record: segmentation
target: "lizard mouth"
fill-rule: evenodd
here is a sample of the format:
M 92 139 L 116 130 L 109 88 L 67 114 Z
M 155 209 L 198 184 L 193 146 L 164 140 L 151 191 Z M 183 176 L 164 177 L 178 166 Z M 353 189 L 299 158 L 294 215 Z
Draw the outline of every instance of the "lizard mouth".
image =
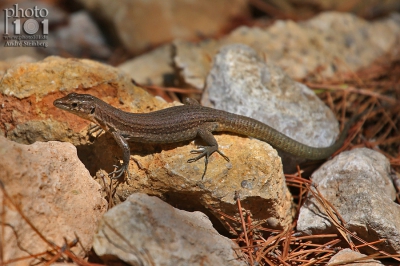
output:
M 63 99 L 56 99 L 53 103 L 54 106 L 61 109 L 66 110 L 67 110 L 67 105 L 61 100 Z

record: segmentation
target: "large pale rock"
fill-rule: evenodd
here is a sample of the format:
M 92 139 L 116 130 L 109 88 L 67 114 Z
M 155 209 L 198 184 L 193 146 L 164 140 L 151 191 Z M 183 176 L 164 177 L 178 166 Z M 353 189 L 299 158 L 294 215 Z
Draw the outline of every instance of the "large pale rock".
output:
M 5 190 L 15 204 L 20 207 L 23 214 L 47 240 L 59 246 L 63 246 L 65 242 L 64 238 L 69 242 L 78 237 L 81 244 L 71 248 L 74 253 L 83 257 L 91 248 L 94 234 L 99 220 L 107 208 L 107 204 L 101 196 L 99 184 L 93 180 L 84 165 L 77 159 L 75 147 L 67 143 L 51 142 L 45 143 L 37 142 L 31 145 L 18 144 L 0 136 L 0 178 Z M 44 252 L 52 248 L 49 244 L 45 243 L 4 197 L 0 190 L 0 199 L 5 203 L 0 220 L 5 229 L 2 238 L 2 257 L 5 261 Z M 33 258 L 22 261 L 20 265 L 31 265 L 36 260 Z
M 315 78 L 325 79 L 346 72 L 355 71 L 370 64 L 379 57 L 391 52 L 396 51 L 395 47 L 399 46 L 400 34 L 400 15 L 396 13 L 387 18 L 369 22 L 347 13 L 325 12 L 307 21 L 298 23 L 289 20 L 285 21 L 277 21 L 271 26 L 265 29 L 257 28 L 240 27 L 227 36 L 218 41 L 205 41 L 197 44 L 179 41 L 175 41 L 176 53 L 174 59 L 176 66 L 180 69 L 180 73 L 185 83 L 201 90 L 205 87 L 205 80 L 212 64 L 211 59 L 219 48 L 227 44 L 240 43 L 248 45 L 257 51 L 260 57 L 272 61 L 285 70 L 290 77 L 298 79 L 306 78 L 311 75 Z
M 213 227 L 209 219 L 202 212 L 188 212 L 176 209 L 155 197 L 151 197 L 141 193 L 136 193 L 127 198 L 125 202 L 110 210 L 104 215 L 94 241 L 94 251 L 108 263 L 115 262 L 117 258 L 130 265 L 161 265 L 165 266 L 192 265 L 248 265 L 238 257 L 240 257 L 239 247 L 231 240 L 218 234 Z
M 202 99 L 203 105 L 250 117 L 262 122 L 298 141 L 307 145 L 317 147 L 325 147 L 331 145 L 335 140 L 339 132 L 338 124 L 332 111 L 306 86 L 293 80 L 280 68 L 271 62 L 266 62 L 257 55 L 256 51 L 248 46 L 239 44 L 223 46 L 213 59 L 213 65 L 207 78 L 207 84 Z M 285 171 L 290 172 L 296 171 L 296 165 L 303 161 L 301 158 L 294 158 L 280 151 Z
M 190 164 L 186 161 L 194 156 L 189 152 L 197 147 L 194 143 L 183 143 L 175 145 L 163 145 L 155 149 L 138 150 L 133 157 L 136 161 L 131 160 L 130 167 L 130 175 L 126 181 L 118 185 L 117 190 L 120 199 L 124 199 L 130 194 L 137 191 L 144 192 L 161 197 L 176 207 L 187 210 L 199 210 L 208 214 L 213 213 L 216 218 L 220 218 L 219 211 L 238 218 L 238 211 L 235 197 L 236 191 L 240 195 L 243 209 L 251 212 L 253 221 L 267 221 L 270 226 L 276 228 L 284 228 L 290 225 L 293 217 L 293 207 L 292 198 L 288 190 L 283 173 L 281 161 L 276 151 L 267 143 L 237 136 L 224 135 L 216 137 L 222 152 L 230 158 L 230 163 L 226 162 L 220 155 L 214 154 L 210 157 L 207 173 L 202 181 L 201 177 L 204 170 L 204 159 Z M 138 145 L 132 144 L 131 146 L 136 150 Z M 215 210 L 209 210 L 207 206 L 212 206 Z M 106 146 L 99 147 L 104 150 Z
M 115 1 L 99 0 L 79 0 L 83 5 L 93 13 L 94 13 L 108 23 L 103 23 L 103 27 L 108 28 L 122 43 L 130 52 L 137 53 L 142 51 L 149 47 L 153 47 L 160 44 L 168 42 L 176 38 L 188 39 L 190 40 L 197 39 L 199 35 L 204 36 L 214 35 L 225 29 L 235 18 L 248 16 L 247 2 L 244 0 L 226 0 L 214 1 L 210 0 L 198 1 L 176 0 L 153 0 L 147 1 L 135 0 L 127 1 L 119 0 Z
M 380 249 L 390 253 L 400 253 L 400 206 L 394 202 L 396 193 L 390 178 L 390 168 L 389 161 L 382 155 L 375 151 L 363 148 L 341 153 L 332 160 L 326 163 L 312 175 L 312 179 L 325 199 L 333 205 L 345 222 L 346 228 L 369 243 L 381 239 L 387 239 L 383 243 L 375 245 Z M 297 224 L 297 229 L 306 234 L 320 234 L 337 232 L 335 227 L 327 216 L 319 202 L 310 194 L 301 209 Z M 364 252 L 375 252 L 377 251 L 368 249 Z

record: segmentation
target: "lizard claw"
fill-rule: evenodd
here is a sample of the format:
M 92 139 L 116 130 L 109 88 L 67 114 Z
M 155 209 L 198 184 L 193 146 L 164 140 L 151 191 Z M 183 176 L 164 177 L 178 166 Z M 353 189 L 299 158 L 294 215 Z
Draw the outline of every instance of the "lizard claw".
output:
M 119 166 L 115 165 L 113 166 L 117 169 L 113 171 L 108 174 L 108 176 L 112 179 L 117 179 L 121 177 L 124 173 L 128 171 L 127 166 L 128 165 L 123 165 Z
M 228 162 L 230 162 L 230 160 L 225 154 L 218 150 L 216 151 Z
M 190 153 L 195 154 L 199 154 L 199 155 L 195 157 L 188 160 L 187 162 L 190 163 L 194 162 L 202 158 L 203 157 L 205 157 L 205 168 L 203 173 L 202 178 L 203 179 L 206 173 L 208 164 L 208 160 L 211 155 L 215 152 L 218 152 L 225 160 L 229 162 L 230 161 L 228 157 L 216 148 L 213 146 L 198 146 L 199 149 L 197 150 L 191 150 Z
M 199 154 L 199 152 L 202 156 L 197 159 L 197 160 L 206 155 L 204 154 L 207 153 L 206 148 L 208 147 L 202 146 L 198 146 L 198 149 L 196 150 L 191 150 L 190 153 L 193 154 Z

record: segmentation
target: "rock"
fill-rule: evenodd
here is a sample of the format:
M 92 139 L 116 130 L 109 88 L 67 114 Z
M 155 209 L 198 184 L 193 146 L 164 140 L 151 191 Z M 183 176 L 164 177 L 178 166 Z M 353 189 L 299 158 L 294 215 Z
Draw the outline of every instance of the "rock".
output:
M 113 33 L 130 52 L 134 54 L 141 52 L 150 47 L 165 43 L 177 38 L 189 40 L 198 39 L 198 36 L 211 36 L 219 33 L 230 25 L 233 19 L 240 17 L 247 17 L 249 13 L 246 0 L 199 1 L 173 0 L 154 0 L 144 2 L 140 0 L 126 1 L 119 1 L 93 0 L 87 1 L 80 0 L 79 2 L 96 15 L 105 20 L 104 27 L 108 26 L 108 30 Z
M 219 48 L 229 42 L 220 42 L 213 40 L 209 40 L 198 43 L 193 43 L 180 40 L 176 40 L 173 42 L 175 53 L 173 59 L 175 65 L 179 75 L 181 78 L 185 86 L 193 87 L 199 89 L 203 89 L 205 86 L 205 81 L 208 74 L 212 65 L 212 59 Z
M 161 197 L 173 205 L 186 210 L 199 210 L 208 213 L 216 224 L 220 217 L 219 210 L 237 218 L 238 212 L 235 197 L 236 190 L 240 193 L 243 208 L 251 212 L 254 221 L 267 220 L 271 227 L 284 228 L 291 224 L 293 216 L 293 207 L 292 198 L 286 186 L 280 159 L 276 152 L 267 143 L 237 136 L 220 135 L 216 136 L 221 149 L 232 160 L 228 164 L 218 153 L 211 156 L 205 180 L 201 179 L 204 167 L 204 159 L 188 165 L 187 160 L 192 157 L 189 150 L 196 149 L 194 143 L 187 142 L 163 145 L 130 144 L 132 159 L 129 168 L 129 174 L 117 187 L 115 198 L 117 202 L 125 200 L 131 193 L 142 192 Z M 56 99 L 70 92 L 88 93 L 98 97 L 116 107 L 129 112 L 148 112 L 172 106 L 150 95 L 132 84 L 129 77 L 112 67 L 88 60 L 66 59 L 50 57 L 42 61 L 17 65 L 7 70 L 0 85 L 0 101 L 3 105 L 0 129 L 7 138 L 23 143 L 30 143 L 40 140 L 55 140 L 68 141 L 77 146 L 79 157 L 93 175 L 101 168 L 111 173 L 117 158 L 121 158 L 122 154 L 114 139 L 108 134 L 102 134 L 96 139 L 87 135 L 89 122 L 73 115 L 55 108 L 52 103 Z M 216 211 L 206 210 L 211 205 Z
M 174 77 L 174 70 L 172 66 L 172 47 L 169 43 L 156 49 L 151 52 L 145 54 L 134 58 L 134 59 L 129 60 L 118 66 L 119 69 L 123 71 L 134 80 L 138 83 L 142 85 L 151 85 L 166 86 L 170 86 L 173 81 Z
M 2 76 L 6 73 L 7 69 L 11 68 L 15 65 L 21 63 L 32 63 L 37 61 L 36 59 L 30 56 L 26 55 L 22 55 L 17 57 L 7 59 L 4 61 L 0 61 L 0 76 Z
M 74 115 L 62 112 L 53 106 L 53 100 L 73 91 L 83 93 L 87 92 L 102 97 L 118 107 L 123 106 L 121 102 L 126 101 L 128 106 L 132 106 L 131 112 L 134 106 L 139 106 L 141 112 L 153 110 L 155 102 L 163 106 L 161 101 L 156 99 L 132 84 L 131 80 L 118 70 L 114 68 L 91 60 L 65 59 L 57 57 L 49 57 L 42 61 L 31 63 L 22 63 L 13 65 L 5 71 L 0 86 L 0 101 L 2 105 L 2 119 L 0 123 L 0 131 L 9 138 L 20 143 L 32 143 L 36 141 L 62 140 L 72 142 L 75 146 L 86 145 L 89 141 L 86 134 L 88 122 L 78 118 Z M 144 100 L 138 105 L 136 97 Z
M 315 147 L 325 147 L 331 145 L 335 140 L 338 134 L 338 124 L 332 111 L 306 86 L 289 78 L 284 71 L 271 62 L 266 62 L 258 56 L 254 50 L 246 45 L 233 44 L 222 47 L 213 60 L 213 65 L 207 78 L 207 83 L 202 100 L 203 105 L 250 117 L 262 122 L 300 142 Z M 296 158 L 280 151 L 285 172 L 291 173 L 296 170 L 296 165 L 305 160 Z
M 342 153 L 326 163 L 312 175 L 312 179 L 325 199 L 333 205 L 345 221 L 345 227 L 367 242 L 371 242 L 381 239 L 388 239 L 383 243 L 374 245 L 381 250 L 391 253 L 400 253 L 400 206 L 394 202 L 396 193 L 390 179 L 390 165 L 388 160 L 381 154 L 372 150 L 362 148 Z M 337 233 L 336 228 L 330 221 L 319 202 L 310 194 L 300 210 L 297 226 L 297 230 L 309 235 L 314 234 Z M 367 254 L 377 251 L 366 249 Z
M 292 21 L 277 21 L 271 26 L 265 29 L 257 28 L 240 27 L 219 41 L 206 41 L 195 44 L 179 41 L 174 43 L 176 51 L 174 59 L 176 67 L 180 70 L 180 74 L 185 83 L 201 90 L 205 87 L 205 79 L 211 67 L 211 59 L 220 47 L 228 44 L 239 43 L 248 45 L 257 51 L 261 58 L 266 58 L 285 70 L 289 76 L 295 79 L 303 79 L 313 75 L 315 79 L 324 79 L 337 76 L 341 73 L 353 72 L 370 64 L 379 57 L 396 50 L 395 47 L 399 46 L 400 34 L 400 15 L 396 14 L 384 19 L 368 22 L 351 14 L 334 12 L 325 12 L 307 21 L 296 23 Z
M 367 259 L 361 260 L 360 258 L 366 257 L 366 255 L 353 251 L 347 248 L 340 251 L 330 259 L 327 265 L 331 265 L 335 263 L 335 265 L 357 266 L 378 266 L 383 265 L 382 263 L 376 260 L 371 259 L 365 260 Z M 347 261 L 351 261 L 352 262 L 347 262 Z
M 156 105 L 160 108 L 167 106 L 165 102 L 153 97 L 140 88 L 132 84 L 131 80 L 117 69 L 94 61 L 82 59 L 64 59 L 57 57 L 49 57 L 44 60 L 34 63 L 23 63 L 14 65 L 7 69 L 0 85 L 0 97 L 2 117 L 0 121 L 0 133 L 10 139 L 20 143 L 30 144 L 36 141 L 48 141 L 55 140 L 72 142 L 78 149 L 78 155 L 84 163 L 93 174 L 101 167 L 108 165 L 112 166 L 115 162 L 115 154 L 108 152 L 104 155 L 104 150 L 96 150 L 96 145 L 91 149 L 94 139 L 88 136 L 87 131 L 89 122 L 54 107 L 52 101 L 70 92 L 89 93 L 99 97 L 117 107 L 133 112 L 148 112 L 154 110 Z M 120 154 L 120 148 L 106 143 L 114 143 L 114 139 L 102 138 L 106 150 Z
M 128 197 L 126 201 L 110 210 L 104 216 L 94 240 L 94 251 L 108 264 L 116 262 L 117 258 L 130 265 L 239 265 L 248 265 L 243 261 L 239 260 L 240 255 L 239 248 L 233 241 L 218 234 L 206 216 L 200 212 L 188 212 L 176 209 L 155 197 L 151 197 L 141 193 L 137 193 Z
M 49 55 L 68 53 L 71 57 L 86 57 L 107 60 L 111 55 L 111 51 L 107 45 L 106 41 L 98 27 L 86 11 L 79 11 L 70 14 L 68 22 L 66 25 L 60 26 L 53 32 L 55 33 L 49 35 L 49 47 L 44 51 Z
M 31 145 L 22 145 L 8 140 L 0 135 L 0 179 L 11 200 L 21 208 L 23 214 L 47 240 L 61 247 L 65 244 L 64 237 L 69 243 L 77 237 L 82 245 L 77 245 L 71 250 L 81 258 L 91 249 L 93 237 L 99 220 L 107 208 L 107 204 L 101 196 L 100 185 L 93 180 L 81 162 L 77 159 L 75 147 L 68 143 L 50 142 L 45 143 L 37 142 Z M 4 226 L 4 230 L 2 249 L 2 257 L 3 261 L 14 259 L 51 250 L 51 246 L 45 243 L 27 223 L 10 203 L 5 200 L 4 194 L 0 191 L 1 202 L 7 202 L 3 207 L 2 211 L 1 222 Z M 32 258 L 24 261 L 28 265 L 40 262 Z M 53 256 L 42 255 L 48 259 Z
M 117 194 L 122 201 L 130 194 L 139 191 L 159 196 L 174 206 L 186 210 L 199 210 L 209 215 L 213 214 L 217 219 L 221 218 L 219 212 L 238 218 L 238 211 L 235 196 L 236 192 L 240 193 L 242 209 L 251 212 L 253 221 L 267 221 L 272 228 L 285 228 L 291 224 L 293 216 L 293 207 L 292 198 L 287 188 L 284 177 L 280 158 L 275 150 L 267 143 L 237 136 L 223 135 L 216 135 L 216 139 L 223 153 L 231 159 L 228 164 L 220 155 L 214 154 L 210 157 L 207 173 L 202 181 L 201 177 L 204 170 L 204 160 L 200 160 L 194 163 L 187 163 L 188 159 L 194 156 L 189 152 L 196 148 L 195 142 L 157 146 L 153 151 L 149 149 L 136 152 L 133 157 L 137 163 L 131 160 L 129 171 L 130 175 L 126 182 L 119 184 L 117 188 Z M 214 207 L 215 211 L 208 209 L 208 206 Z M 135 143 L 130 146 L 136 148 Z

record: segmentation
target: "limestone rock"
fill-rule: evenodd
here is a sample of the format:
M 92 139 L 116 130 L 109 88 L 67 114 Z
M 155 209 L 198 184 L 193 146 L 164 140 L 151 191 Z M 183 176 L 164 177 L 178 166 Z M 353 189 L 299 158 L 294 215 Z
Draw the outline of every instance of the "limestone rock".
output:
M 176 209 L 155 197 L 151 197 L 141 193 L 136 193 L 128 197 L 126 201 L 110 210 L 104 215 L 94 241 L 94 251 L 109 264 L 119 259 L 130 265 L 163 265 L 167 266 L 184 265 L 248 265 L 243 261 L 239 260 L 240 253 L 239 248 L 234 242 L 218 234 L 206 216 L 200 212 L 188 212 Z
M 37 142 L 31 145 L 18 144 L 0 136 L 0 179 L 11 200 L 21 208 L 23 214 L 37 229 L 46 239 L 61 247 L 65 244 L 64 237 L 69 243 L 78 236 L 83 248 L 79 245 L 72 248 L 73 252 L 82 257 L 90 250 L 94 234 L 99 220 L 107 208 L 107 204 L 101 196 L 99 184 L 93 180 L 83 164 L 77 159 L 75 147 L 68 143 L 52 142 L 45 143 Z M 4 241 L 2 245 L 4 261 L 44 252 L 53 248 L 42 240 L 5 198 L 1 190 L 0 192 L 1 201 L 5 203 L 2 210 L 1 222 L 4 226 L 5 231 L 2 237 Z M 23 261 L 27 265 L 34 264 L 35 258 Z
M 202 181 L 201 179 L 204 169 L 204 159 L 190 164 L 186 161 L 194 156 L 189 151 L 196 149 L 195 143 L 188 143 L 161 145 L 151 152 L 151 148 L 137 152 L 133 157 L 136 161 L 131 160 L 129 171 L 130 175 L 126 181 L 118 185 L 117 193 L 121 199 L 125 199 L 128 195 L 138 191 L 161 197 L 174 206 L 186 210 L 199 210 L 220 219 L 219 211 L 238 218 L 238 211 L 235 196 L 238 192 L 240 196 L 242 208 L 251 212 L 253 221 L 267 221 L 272 228 L 285 228 L 290 225 L 293 217 L 293 206 L 291 194 L 288 190 L 283 173 L 281 161 L 276 151 L 271 146 L 264 142 L 231 135 L 216 135 L 216 139 L 223 153 L 230 158 L 230 163 L 226 162 L 219 154 L 213 154 L 210 158 L 207 173 Z M 208 209 L 208 205 L 212 207 L 217 211 Z M 135 148 L 135 143 L 130 146 Z
M 326 163 L 312 175 L 312 179 L 326 200 L 334 206 L 346 223 L 346 228 L 368 242 L 372 242 L 382 238 L 388 240 L 375 246 L 389 253 L 400 253 L 400 206 L 394 202 L 396 193 L 390 178 L 390 168 L 389 161 L 381 154 L 372 150 L 362 148 L 342 153 Z M 301 209 L 296 229 L 306 234 L 337 233 L 336 228 L 330 221 L 319 202 L 310 194 Z M 366 249 L 367 253 L 377 251 Z
M 214 58 L 213 65 L 207 78 L 207 83 L 202 100 L 203 105 L 250 117 L 262 122 L 290 137 L 309 146 L 324 147 L 331 145 L 335 140 L 338 134 L 338 124 L 332 111 L 306 86 L 293 80 L 280 68 L 271 62 L 266 62 L 257 55 L 256 51 L 248 46 L 239 44 L 223 46 Z M 291 173 L 296 171 L 296 165 L 305 160 L 294 157 L 280 151 L 285 171 Z

